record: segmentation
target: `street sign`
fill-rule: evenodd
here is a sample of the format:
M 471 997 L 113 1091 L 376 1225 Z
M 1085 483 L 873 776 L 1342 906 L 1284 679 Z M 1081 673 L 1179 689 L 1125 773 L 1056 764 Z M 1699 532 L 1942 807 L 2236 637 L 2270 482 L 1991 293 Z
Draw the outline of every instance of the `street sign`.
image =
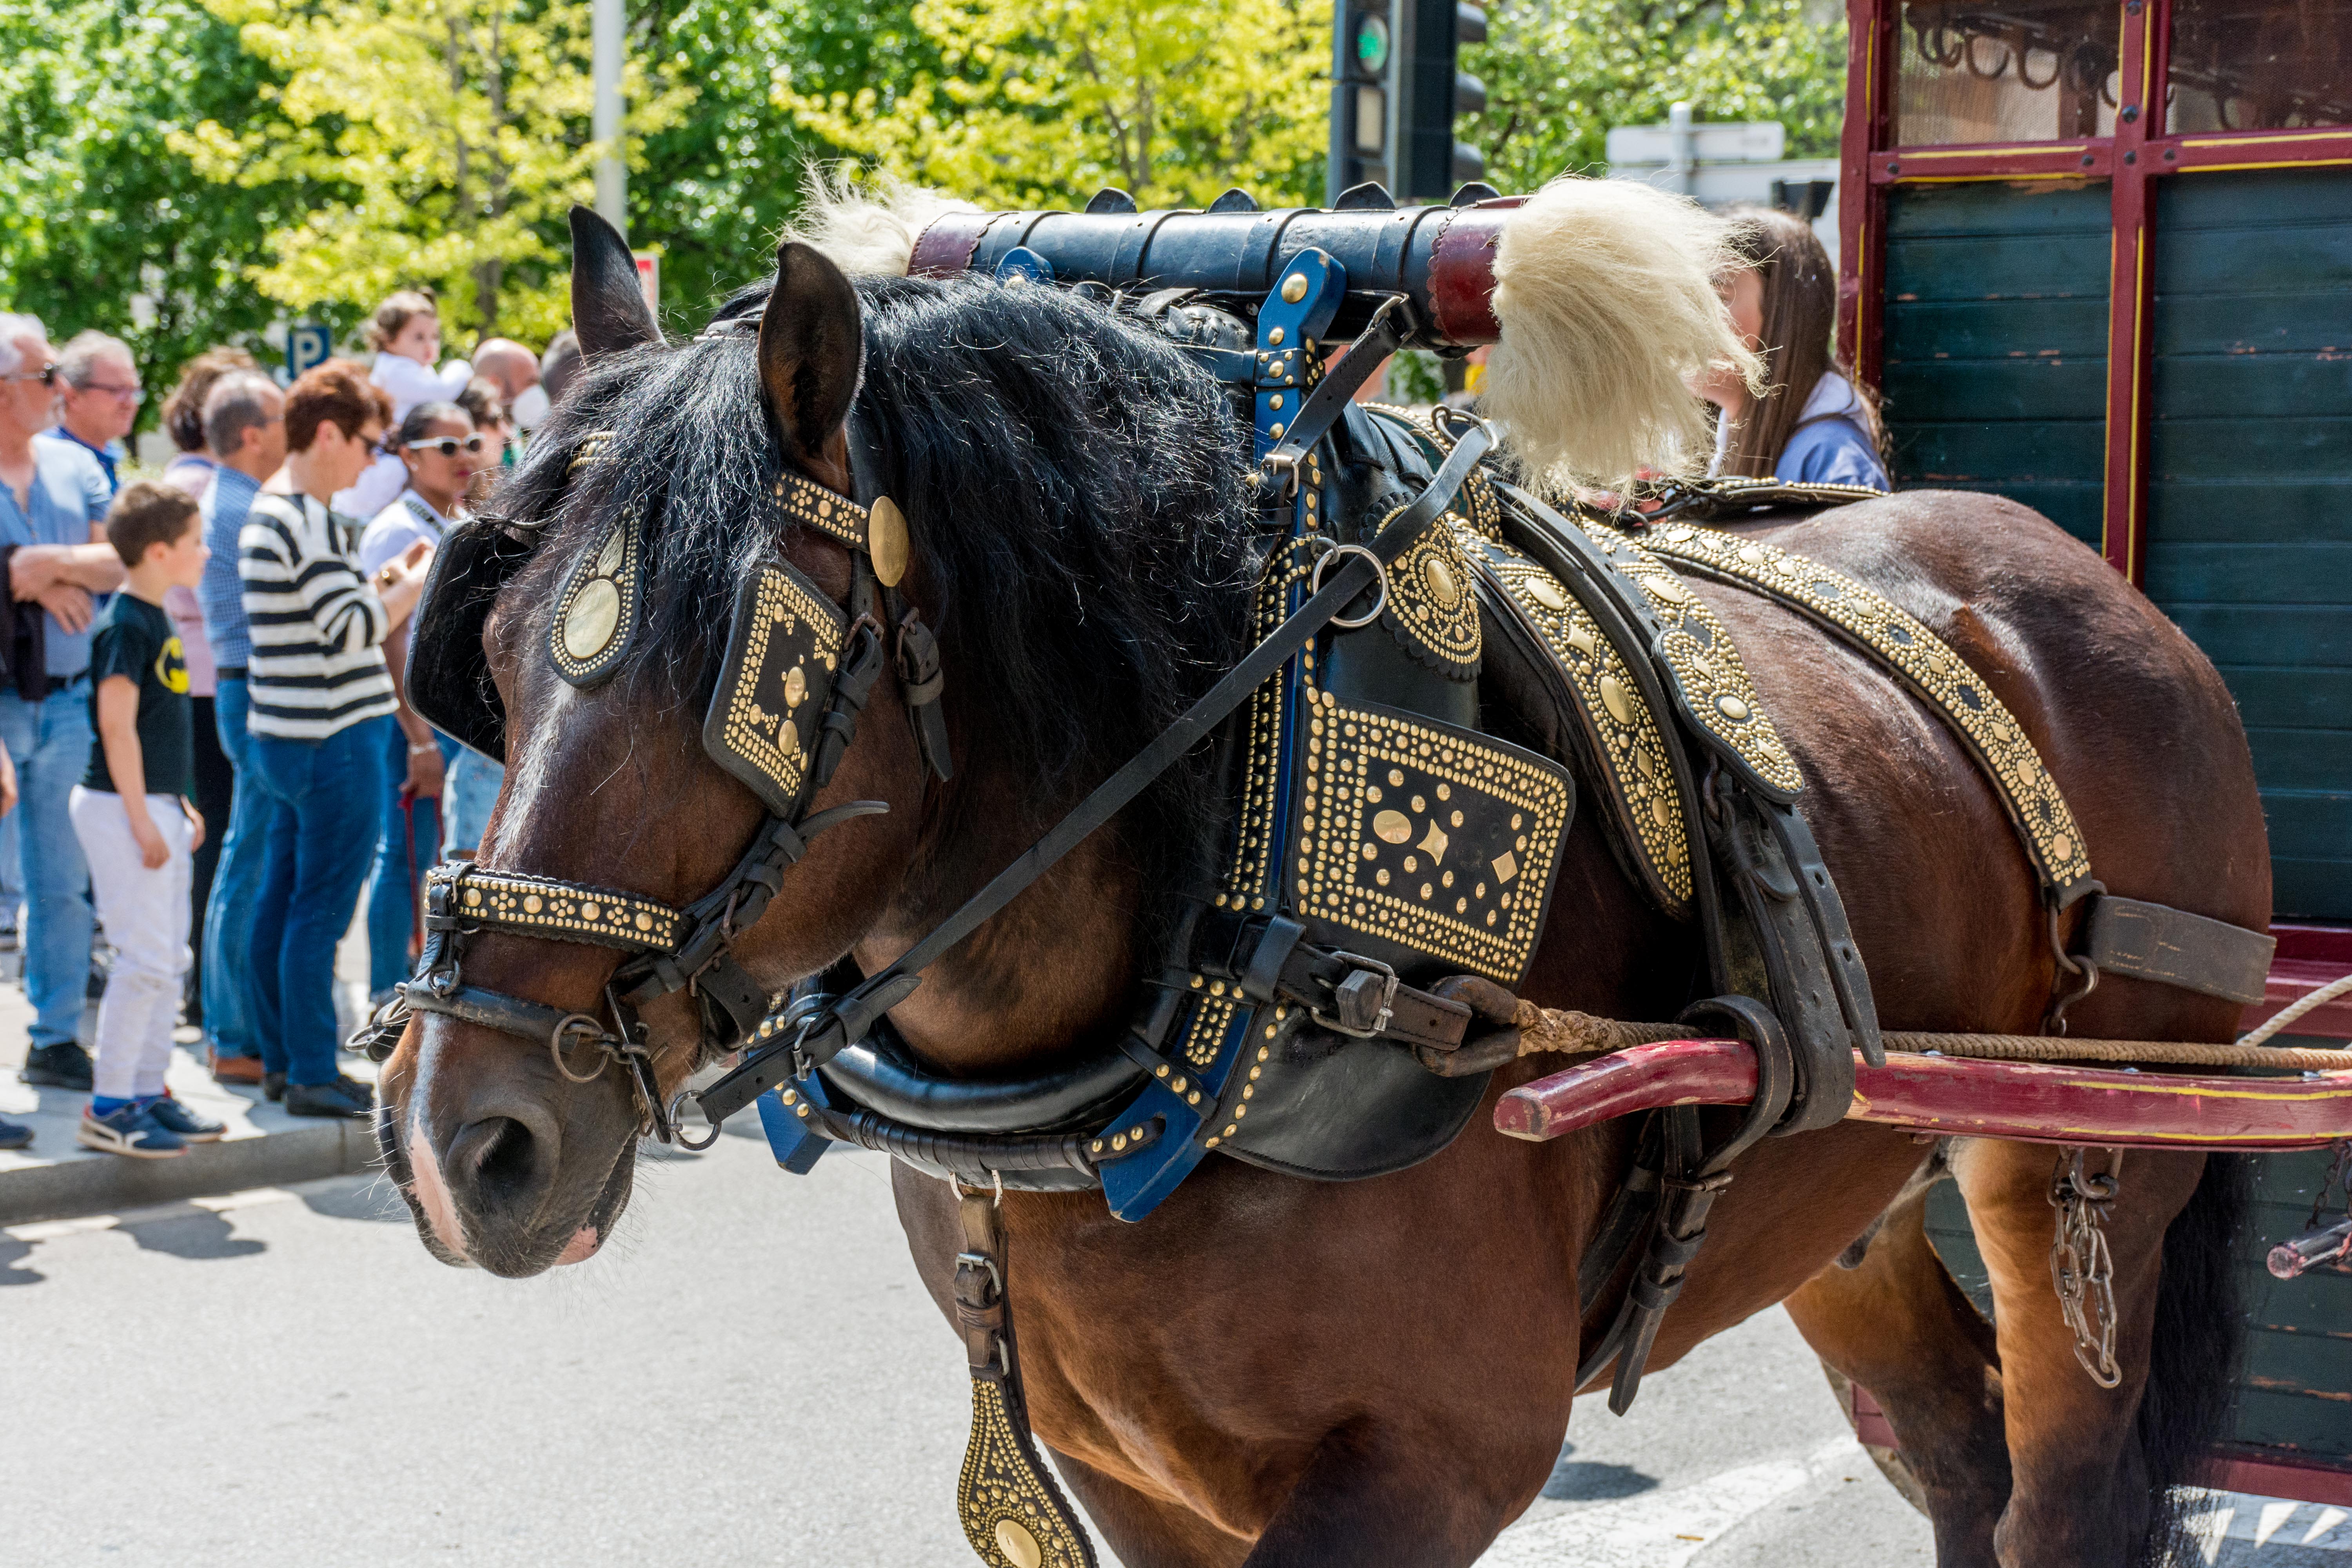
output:
M 1688 157 L 1696 163 L 1746 163 L 1780 160 L 1785 153 L 1785 128 L 1780 121 L 1760 122 L 1696 122 L 1688 126 Z M 1606 134 L 1605 153 L 1610 164 L 1672 164 L 1677 162 L 1677 126 L 1670 124 L 1612 127 Z
M 317 323 L 300 322 L 290 326 L 287 332 L 286 363 L 289 380 L 325 362 L 332 354 L 332 339 L 330 328 Z
M 656 251 L 632 251 L 645 300 L 649 310 L 658 312 L 658 293 L 659 253 Z

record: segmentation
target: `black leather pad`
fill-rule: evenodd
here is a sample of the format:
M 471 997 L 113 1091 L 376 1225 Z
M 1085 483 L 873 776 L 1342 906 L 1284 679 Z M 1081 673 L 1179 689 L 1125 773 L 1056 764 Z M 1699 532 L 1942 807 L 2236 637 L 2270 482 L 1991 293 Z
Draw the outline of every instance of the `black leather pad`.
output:
M 738 594 L 725 661 L 704 725 L 704 748 L 718 764 L 755 792 L 773 815 L 790 819 L 799 805 L 845 639 L 846 626 L 842 611 L 791 565 L 772 562 L 749 574 Z
M 505 712 L 487 664 L 482 633 L 499 592 L 531 555 L 533 544 L 512 537 L 492 521 L 478 519 L 459 523 L 446 533 L 435 554 L 413 627 L 408 656 L 407 684 L 410 703 L 430 724 L 471 748 L 503 764 Z

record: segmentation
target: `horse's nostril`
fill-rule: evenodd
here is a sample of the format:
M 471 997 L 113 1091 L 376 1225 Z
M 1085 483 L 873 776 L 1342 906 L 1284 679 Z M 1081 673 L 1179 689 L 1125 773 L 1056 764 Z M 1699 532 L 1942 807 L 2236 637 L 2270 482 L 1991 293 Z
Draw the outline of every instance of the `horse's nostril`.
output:
M 510 1118 L 497 1118 L 475 1125 L 489 1135 L 474 1169 L 477 1188 L 489 1202 L 510 1202 L 526 1194 L 536 1173 L 537 1143 L 529 1127 Z
M 534 1130 L 528 1118 L 488 1114 L 461 1127 L 447 1149 L 447 1176 L 455 1199 L 473 1221 L 528 1222 L 552 1180 L 558 1152 L 555 1138 Z

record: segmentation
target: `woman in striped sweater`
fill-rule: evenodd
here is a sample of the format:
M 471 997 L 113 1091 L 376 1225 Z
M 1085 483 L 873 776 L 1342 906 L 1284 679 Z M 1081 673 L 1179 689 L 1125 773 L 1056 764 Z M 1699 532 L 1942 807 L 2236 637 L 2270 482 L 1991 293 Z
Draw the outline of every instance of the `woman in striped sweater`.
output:
M 388 398 L 353 365 L 331 361 L 299 378 L 286 395 L 287 468 L 295 493 L 257 497 L 240 531 L 238 569 L 250 637 L 248 731 L 258 779 L 275 806 L 250 947 L 262 998 L 276 1001 L 275 1016 L 257 1019 L 266 1091 L 295 1115 L 359 1117 L 373 1110 L 371 1087 L 340 1073 L 332 986 L 336 944 L 348 928 L 372 859 L 395 700 L 380 645 L 415 605 L 431 547 L 422 542 L 369 579 L 354 560 L 363 522 L 333 511 L 329 504 L 377 455 L 392 413 Z

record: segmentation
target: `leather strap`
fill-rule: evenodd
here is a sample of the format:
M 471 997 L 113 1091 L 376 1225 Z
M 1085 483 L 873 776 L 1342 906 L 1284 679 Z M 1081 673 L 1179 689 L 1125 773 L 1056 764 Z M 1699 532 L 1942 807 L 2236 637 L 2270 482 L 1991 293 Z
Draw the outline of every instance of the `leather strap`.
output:
M 958 1330 L 964 1341 L 973 1394 L 973 1420 L 959 1484 L 959 1515 L 969 1542 L 983 1562 L 1061 1565 L 1065 1568 L 1096 1568 L 1097 1559 L 1084 1527 L 1039 1455 L 1029 1425 L 1007 1284 L 1010 1254 L 993 1194 L 986 1191 L 962 1192 L 958 1210 L 964 1247 L 957 1258 L 950 1295 Z
M 2160 904 L 2100 892 L 2093 896 L 2087 921 L 2084 956 L 2103 973 L 2148 980 L 2247 1005 L 2263 1000 L 2267 974 L 2277 942 L 2268 935 Z
M 1324 437 L 1353 401 L 1354 395 L 1403 342 L 1411 329 L 1404 296 L 1399 295 L 1386 300 L 1334 368 L 1326 374 L 1286 428 L 1282 442 L 1261 459 L 1261 467 L 1270 473 L 1295 466 Z

